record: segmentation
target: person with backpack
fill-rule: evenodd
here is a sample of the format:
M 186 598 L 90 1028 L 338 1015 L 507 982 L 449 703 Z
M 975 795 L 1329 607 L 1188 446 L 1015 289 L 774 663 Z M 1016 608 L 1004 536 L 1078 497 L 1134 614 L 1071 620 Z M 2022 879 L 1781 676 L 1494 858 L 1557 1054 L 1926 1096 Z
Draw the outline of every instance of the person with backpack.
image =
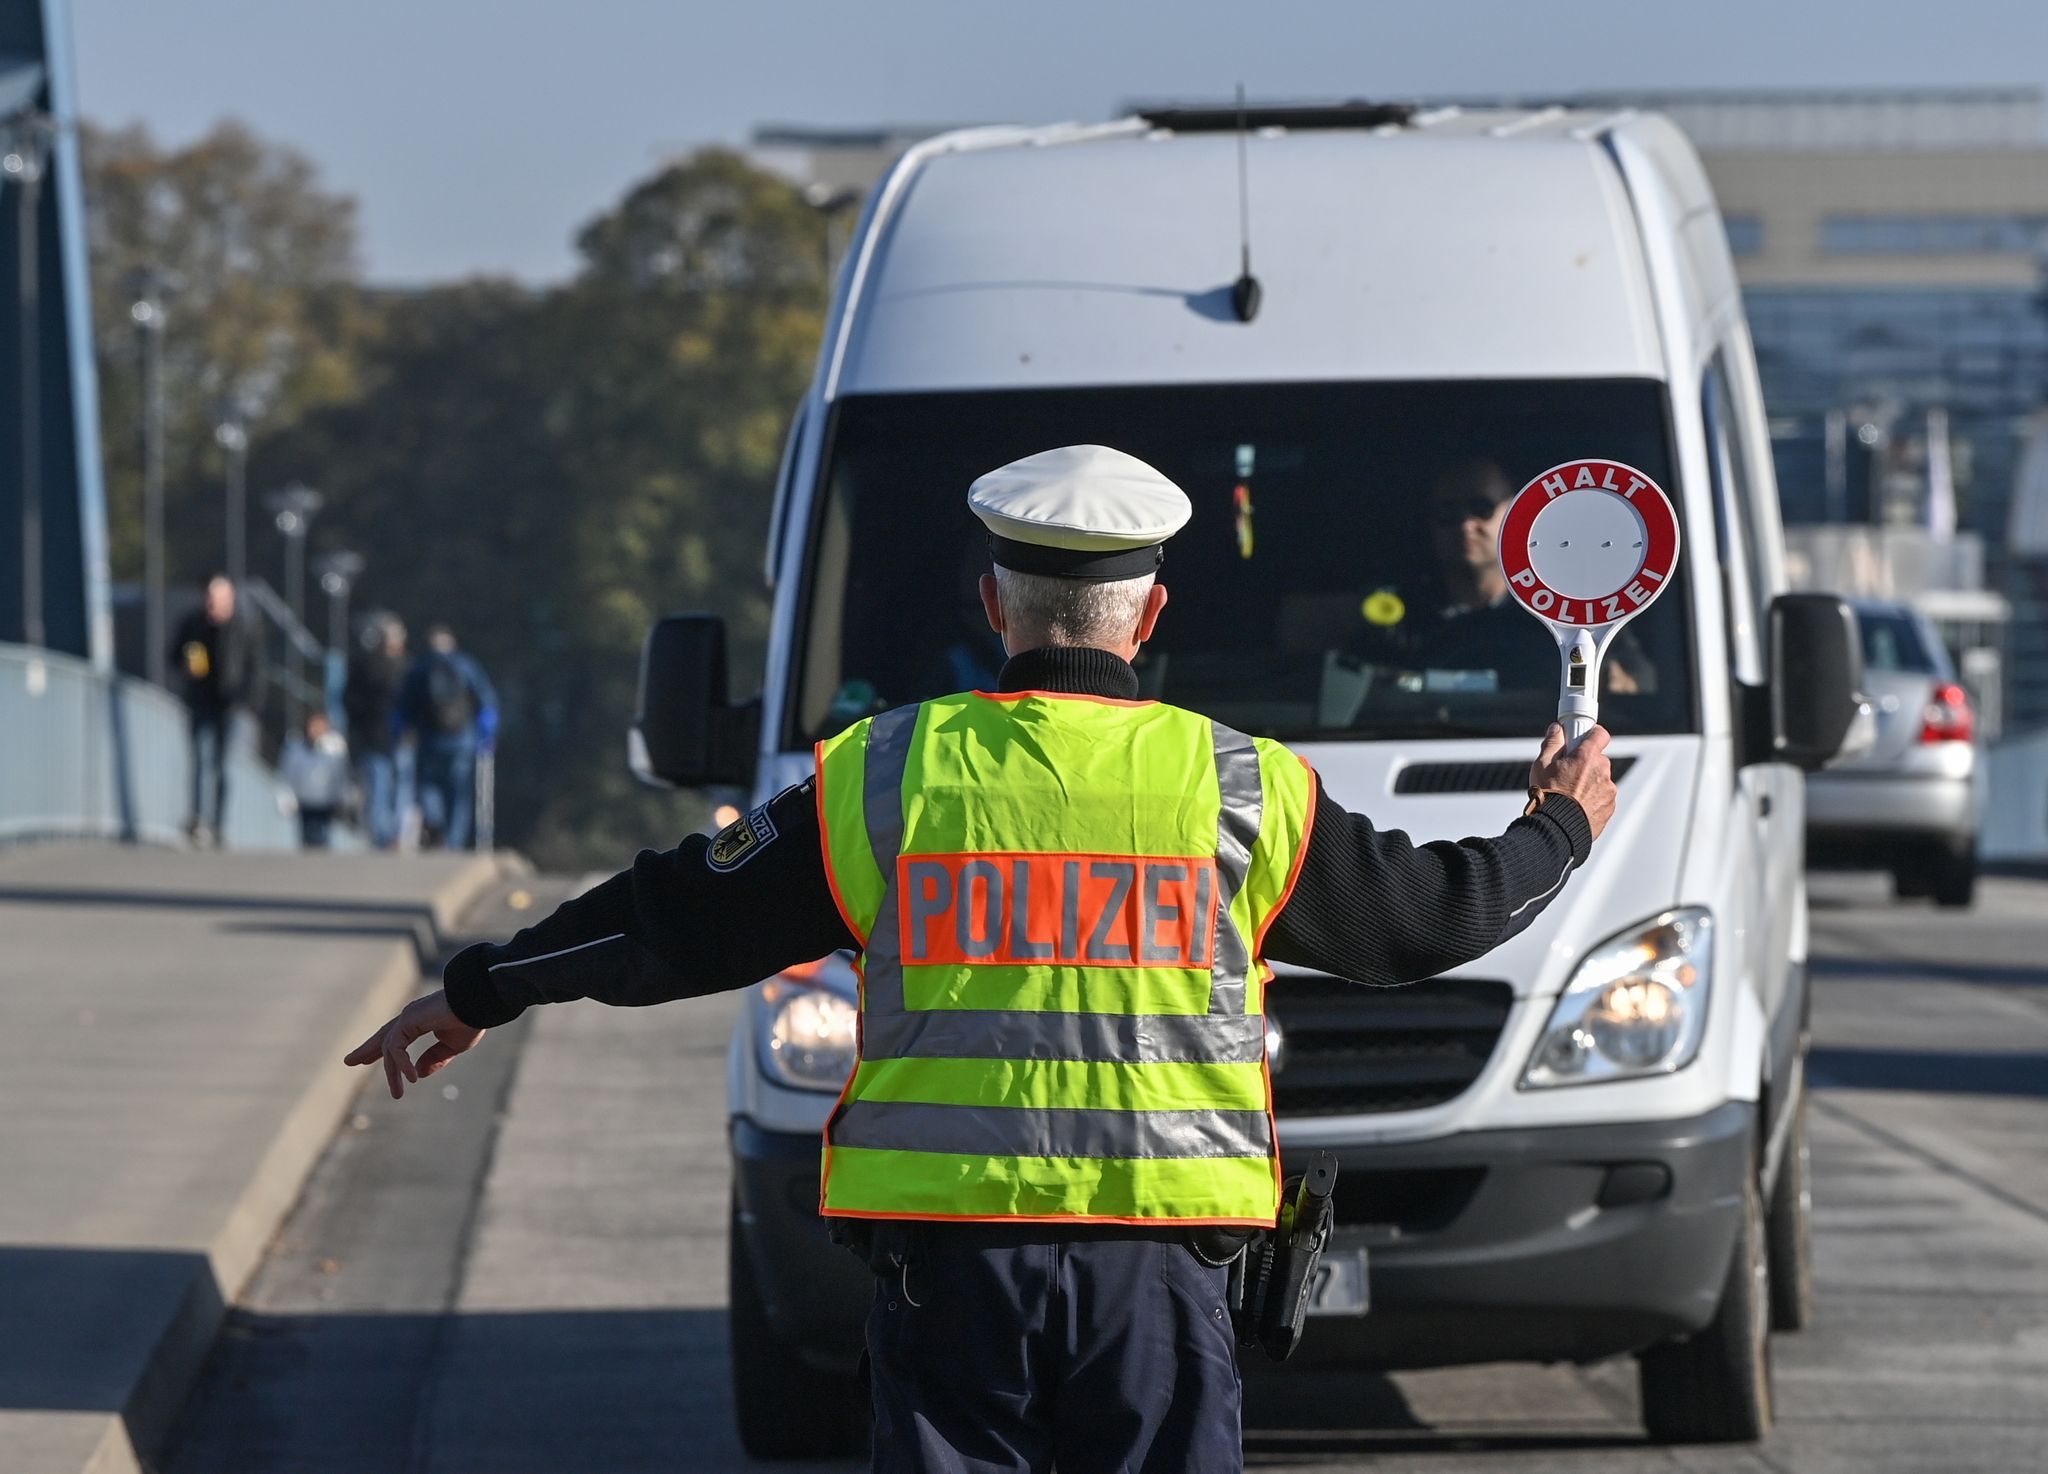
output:
M 415 780 L 425 837 L 437 836 L 445 849 L 467 849 L 471 846 L 475 799 L 475 773 L 479 753 L 491 751 L 499 721 L 495 691 L 477 662 L 460 649 L 449 627 L 438 623 L 428 630 L 427 648 L 405 675 L 393 716 L 393 736 L 416 743 Z

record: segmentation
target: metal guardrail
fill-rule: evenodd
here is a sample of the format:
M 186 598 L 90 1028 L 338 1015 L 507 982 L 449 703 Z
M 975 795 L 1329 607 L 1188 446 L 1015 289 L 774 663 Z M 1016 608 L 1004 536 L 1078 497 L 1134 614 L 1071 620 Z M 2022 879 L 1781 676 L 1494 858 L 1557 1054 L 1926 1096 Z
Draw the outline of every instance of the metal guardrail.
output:
M 106 674 L 73 657 L 15 645 L 0 645 L 0 844 L 51 838 L 102 838 L 164 844 L 181 843 L 190 795 L 190 742 L 185 708 L 175 697 L 144 682 Z M 223 818 L 223 840 L 229 848 L 296 849 L 297 829 L 276 779 L 254 750 L 250 725 L 244 722 L 228 744 L 228 808 Z
M 244 607 L 237 614 L 253 622 L 260 638 L 257 684 L 250 703 L 264 725 L 263 750 L 273 752 L 296 728 L 296 717 L 308 711 L 328 709 L 329 649 L 293 614 L 287 602 L 264 580 L 251 578 L 241 586 Z

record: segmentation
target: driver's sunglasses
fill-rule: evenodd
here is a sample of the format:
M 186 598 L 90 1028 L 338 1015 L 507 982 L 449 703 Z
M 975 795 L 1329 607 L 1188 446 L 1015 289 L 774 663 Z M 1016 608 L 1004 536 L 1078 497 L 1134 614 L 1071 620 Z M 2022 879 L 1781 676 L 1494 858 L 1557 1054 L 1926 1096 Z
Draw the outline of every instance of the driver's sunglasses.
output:
M 1458 526 L 1468 520 L 1486 521 L 1492 517 L 1500 503 L 1483 496 L 1475 496 L 1461 499 L 1434 499 L 1430 505 L 1430 519 L 1436 526 L 1448 528 Z

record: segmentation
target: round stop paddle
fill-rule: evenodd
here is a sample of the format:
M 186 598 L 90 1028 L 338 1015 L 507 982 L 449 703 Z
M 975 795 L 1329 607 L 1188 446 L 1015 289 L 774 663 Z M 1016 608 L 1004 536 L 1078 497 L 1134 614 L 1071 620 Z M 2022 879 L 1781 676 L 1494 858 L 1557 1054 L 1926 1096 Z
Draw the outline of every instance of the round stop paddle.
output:
M 1574 744 L 1598 721 L 1599 667 L 1616 632 L 1663 593 L 1677 564 L 1680 541 L 1679 522 L 1669 497 L 1650 476 L 1622 462 L 1594 458 L 1564 462 L 1529 479 L 1509 505 L 1498 540 L 1501 564 L 1511 596 L 1552 631 L 1561 657 L 1559 719 Z

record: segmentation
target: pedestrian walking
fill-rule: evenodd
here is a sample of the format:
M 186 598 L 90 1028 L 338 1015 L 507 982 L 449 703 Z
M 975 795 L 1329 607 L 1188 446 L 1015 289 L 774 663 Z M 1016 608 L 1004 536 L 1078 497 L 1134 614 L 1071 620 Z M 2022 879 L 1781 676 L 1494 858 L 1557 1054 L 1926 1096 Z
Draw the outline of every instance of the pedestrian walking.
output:
M 348 743 L 358 765 L 369 840 L 375 849 L 388 850 L 397 844 L 400 831 L 403 745 L 397 740 L 395 719 L 399 694 L 406 669 L 406 628 L 398 616 L 383 612 L 367 619 L 349 667 L 343 698 Z
M 858 954 L 863 977 L 857 1061 L 826 1131 L 820 1210 L 878 1275 L 867 1332 L 876 1470 L 1200 1474 L 1241 1469 L 1240 1392 L 1226 1291 L 1233 1243 L 1276 1222 L 1280 1186 L 1262 1003 L 1273 959 L 1381 985 L 1427 977 L 1469 961 L 1517 933 L 1562 889 L 1614 812 L 1615 791 L 1600 729 L 1571 751 L 1552 725 L 1531 768 L 1529 809 L 1499 837 L 1418 845 L 1336 805 L 1305 762 L 1280 744 L 1140 696 L 1132 660 L 1167 608 L 1162 546 L 1191 516 L 1183 491 L 1141 460 L 1086 445 L 1035 455 L 984 476 L 969 490 L 995 565 L 978 584 L 984 613 L 1009 654 L 994 691 L 968 691 L 866 717 L 816 748 L 816 773 L 710 838 L 639 856 L 633 866 L 503 944 L 469 947 L 448 963 L 441 990 L 415 1002 L 346 1057 L 355 1066 L 381 1062 L 395 1096 L 533 1005 L 581 997 L 639 1005 L 736 988 L 839 949 Z
M 303 734 L 296 734 L 286 745 L 280 762 L 280 776 L 297 802 L 302 848 L 323 849 L 329 846 L 332 825 L 338 815 L 349 807 L 353 787 L 349 748 L 345 739 L 332 726 L 324 713 L 314 712 L 307 717 Z
M 476 768 L 479 754 L 493 750 L 498 722 L 497 697 L 481 666 L 459 647 L 451 629 L 438 623 L 428 629 L 428 647 L 407 671 L 398 698 L 395 730 L 414 745 L 414 781 L 421 809 L 424 846 L 436 840 L 450 851 L 471 846 L 475 808 Z
M 218 845 L 222 834 L 227 800 L 227 760 L 235 713 L 247 702 L 253 682 L 255 649 L 250 630 L 238 614 L 235 584 L 224 575 L 214 574 L 201 584 L 202 602 L 179 622 L 171 644 L 168 664 L 178 673 L 190 733 L 190 801 L 185 833 L 195 845 Z

